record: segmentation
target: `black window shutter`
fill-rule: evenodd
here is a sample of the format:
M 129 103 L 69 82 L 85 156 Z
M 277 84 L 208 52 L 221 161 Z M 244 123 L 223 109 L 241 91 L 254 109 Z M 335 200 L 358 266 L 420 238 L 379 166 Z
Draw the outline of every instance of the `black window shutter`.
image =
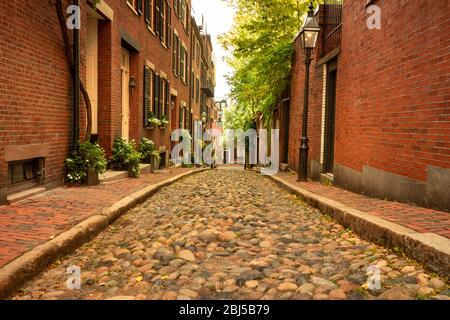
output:
M 172 17 L 171 8 L 168 2 L 167 3 L 167 15 L 166 20 L 167 26 L 166 30 L 167 42 L 168 49 L 169 48 L 171 47 L 172 37 Z
M 163 78 L 159 78 L 160 83 L 159 87 L 160 86 L 159 103 L 158 118 L 161 119 L 161 117 L 163 110 L 164 99 L 163 84 L 164 80 Z
M 160 6 L 160 2 L 159 0 L 155 0 L 155 4 L 154 19 L 154 30 L 157 35 L 161 34 L 160 33 L 160 12 L 161 8 Z
M 153 1 L 151 0 L 145 0 L 144 7 L 144 15 L 146 23 L 149 25 L 151 24 L 151 18 L 150 5 L 150 1 Z
M 165 101 L 164 114 L 168 119 L 169 109 L 169 105 L 170 89 L 169 82 L 170 81 L 166 80 L 166 88 Z
M 164 0 L 157 0 L 159 3 L 159 9 L 160 7 L 159 13 L 160 17 L 159 18 L 159 27 L 160 33 L 159 31 L 159 36 L 162 41 L 164 41 L 163 37 L 164 35 Z
M 176 76 L 176 36 L 174 33 L 173 38 L 173 55 L 172 57 L 173 71 Z
M 153 112 L 155 117 L 158 117 L 158 113 L 159 97 L 159 76 L 155 74 L 154 77 L 154 92 L 153 97 L 154 95 L 153 108 Z
M 137 10 L 140 16 L 141 14 L 142 16 L 142 0 L 137 0 Z
M 151 83 L 150 76 L 151 76 L 151 72 L 149 67 L 145 66 L 144 69 L 144 127 L 148 126 L 149 115 L 150 111 L 151 99 L 151 86 L 150 88 Z

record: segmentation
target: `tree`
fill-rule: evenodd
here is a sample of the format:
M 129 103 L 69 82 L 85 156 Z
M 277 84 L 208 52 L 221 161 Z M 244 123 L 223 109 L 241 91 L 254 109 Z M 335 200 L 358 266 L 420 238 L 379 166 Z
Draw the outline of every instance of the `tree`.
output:
M 221 44 L 231 54 L 227 61 L 233 70 L 233 74 L 227 78 L 231 88 L 231 95 L 236 101 L 235 107 L 225 114 L 225 125 L 230 128 L 238 126 L 247 127 L 258 118 L 262 116 L 265 126 L 268 126 L 272 118 L 273 110 L 289 82 L 294 39 L 300 28 L 303 15 L 308 11 L 309 1 L 297 0 L 226 0 L 235 10 L 234 29 L 220 37 Z

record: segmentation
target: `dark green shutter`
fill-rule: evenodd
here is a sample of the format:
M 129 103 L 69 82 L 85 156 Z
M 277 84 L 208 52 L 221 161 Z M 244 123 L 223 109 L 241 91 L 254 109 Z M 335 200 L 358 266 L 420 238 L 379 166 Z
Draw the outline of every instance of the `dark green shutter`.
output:
M 155 117 L 158 117 L 158 113 L 159 97 L 159 76 L 155 74 L 154 75 L 154 92 L 153 97 L 154 95 L 153 104 L 153 112 Z
M 145 0 L 144 9 L 144 14 L 145 20 L 148 25 L 151 25 L 151 18 L 150 5 L 150 1 L 153 1 L 151 0 Z
M 159 96 L 159 103 L 158 118 L 161 119 L 161 117 L 163 110 L 164 99 L 163 84 L 164 79 L 163 78 L 159 78 L 159 83 L 160 81 L 159 88 L 160 91 Z
M 142 0 L 137 0 L 137 10 L 140 16 L 141 14 L 142 16 Z
M 150 75 L 151 77 L 151 69 L 145 65 L 144 70 L 144 127 L 147 127 L 148 125 L 149 116 L 150 112 L 151 104 L 151 90 L 150 86 L 151 82 Z
M 172 35 L 172 21 L 171 8 L 168 2 L 167 5 L 167 15 L 166 20 L 167 26 L 166 30 L 167 40 L 167 45 L 169 49 L 171 47 Z
M 167 118 L 168 120 L 169 108 L 169 104 L 170 90 L 169 81 L 165 80 L 166 82 L 165 103 L 164 110 L 164 114 Z
M 161 7 L 160 6 L 160 0 L 155 0 L 154 20 L 154 30 L 157 35 L 160 35 L 160 14 Z

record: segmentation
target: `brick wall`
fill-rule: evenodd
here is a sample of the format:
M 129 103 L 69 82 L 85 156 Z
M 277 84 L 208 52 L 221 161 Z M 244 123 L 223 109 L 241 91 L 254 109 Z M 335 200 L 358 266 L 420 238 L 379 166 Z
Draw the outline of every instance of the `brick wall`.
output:
M 396 1 L 379 0 L 370 2 L 382 8 L 382 30 L 369 30 L 366 23 L 369 15 L 363 2 L 356 0 L 345 0 L 343 10 L 343 23 L 342 40 L 338 57 L 335 144 L 335 165 L 341 169 L 334 174 L 338 184 L 371 195 L 428 206 L 449 209 L 446 191 L 450 185 L 450 83 L 449 77 L 450 67 L 448 1 L 444 0 L 428 1 L 424 0 Z M 311 89 L 309 97 L 310 104 L 308 126 L 310 141 L 310 166 L 318 163 L 320 171 L 324 67 L 319 44 L 311 69 Z M 298 165 L 298 150 L 300 142 L 303 105 L 304 67 L 303 54 L 297 39 L 291 83 L 291 108 L 289 154 L 289 165 L 295 169 Z M 319 20 L 323 19 L 321 10 Z
M 71 127 L 72 93 L 72 80 L 65 56 L 64 47 L 54 3 L 45 1 L 36 6 L 34 3 L 15 0 L 0 2 L 0 190 L 0 194 L 5 195 L 8 175 L 5 157 L 5 147 L 11 145 L 19 146 L 41 143 L 48 144 L 49 150 L 46 160 L 46 184 L 57 185 L 62 183 L 65 175 L 64 160 L 69 150 Z M 172 49 L 164 47 L 158 37 L 148 29 L 144 17 L 135 13 L 124 0 L 104 0 L 114 13 L 114 18 L 112 22 L 107 19 L 99 20 L 98 93 L 98 109 L 99 141 L 109 156 L 114 139 L 121 136 L 121 103 L 121 50 L 123 42 L 120 34 L 126 33 L 140 46 L 139 51 L 132 51 L 130 57 L 130 76 L 135 76 L 137 83 L 136 88 L 130 91 L 130 138 L 138 141 L 144 136 L 154 140 L 158 147 L 163 146 L 169 149 L 170 129 L 145 129 L 143 123 L 144 112 L 143 108 L 144 90 L 143 86 L 144 66 L 148 61 L 155 66 L 155 72 L 166 74 L 171 87 L 177 91 L 177 107 L 173 110 L 169 107 L 169 119 L 175 118 L 177 128 L 179 119 L 178 112 L 181 101 L 189 105 L 189 86 L 174 76 L 172 64 Z M 82 80 L 86 83 L 86 66 L 88 1 L 82 1 L 81 58 L 80 72 Z M 180 20 L 172 9 L 172 25 L 190 52 L 190 35 L 184 28 Z M 86 111 L 83 99 L 81 97 L 80 116 L 80 126 L 81 138 L 85 137 Z M 70 1 L 65 1 L 63 7 L 64 11 Z M 192 3 L 188 0 L 189 9 Z
M 64 172 L 63 163 L 69 148 L 71 128 L 71 79 L 64 52 L 63 42 L 54 6 L 51 2 L 45 1 L 37 5 L 32 1 L 9 0 L 0 2 L 0 137 L 0 191 L 6 187 L 8 174 L 4 151 L 6 146 L 14 146 L 49 143 L 49 154 L 46 160 L 46 175 L 47 183 L 61 183 Z
M 361 2 L 356 0 L 346 0 L 343 11 L 343 35 L 339 60 L 337 97 L 336 138 L 336 162 L 359 171 L 366 165 L 425 182 L 427 166 L 450 168 L 450 73 L 450 29 L 447 0 L 429 1 L 425 0 L 395 1 L 381 0 L 373 2 L 382 9 L 382 30 L 369 30 L 366 26 L 367 15 Z

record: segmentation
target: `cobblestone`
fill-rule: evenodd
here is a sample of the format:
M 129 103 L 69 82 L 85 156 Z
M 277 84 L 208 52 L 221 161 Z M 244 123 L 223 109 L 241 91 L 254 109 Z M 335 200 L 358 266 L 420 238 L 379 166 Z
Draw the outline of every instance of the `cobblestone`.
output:
M 414 299 L 419 298 L 448 299 L 448 282 L 428 273 L 418 264 L 382 247 L 369 243 L 280 188 L 274 183 L 254 172 L 235 170 L 212 170 L 186 178 L 160 191 L 143 204 L 131 210 L 93 240 L 51 266 L 38 278 L 27 284 L 14 298 L 19 299 L 150 299 L 180 300 L 197 299 L 313 299 Z M 68 289 L 66 282 L 70 275 L 65 270 L 72 265 L 80 266 L 82 275 L 80 291 Z M 367 283 L 367 270 L 370 265 L 380 267 L 381 290 L 372 290 Z

